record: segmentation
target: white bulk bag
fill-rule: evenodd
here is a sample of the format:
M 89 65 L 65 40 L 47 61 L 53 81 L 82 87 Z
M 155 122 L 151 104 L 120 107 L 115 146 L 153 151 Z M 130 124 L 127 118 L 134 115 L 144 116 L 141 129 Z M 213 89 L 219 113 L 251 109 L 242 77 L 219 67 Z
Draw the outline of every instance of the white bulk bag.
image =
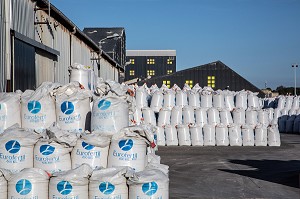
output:
M 129 106 L 125 99 L 122 98 L 113 94 L 109 94 L 109 95 L 102 97 L 98 98 L 98 97 L 94 98 L 94 100 L 91 119 L 91 131 L 98 131 L 99 133 L 103 133 L 112 135 L 116 133 L 120 130 L 128 125 Z
M 191 138 L 189 130 L 189 126 L 185 124 L 181 125 L 178 125 L 177 128 L 177 132 L 178 136 L 179 146 L 191 146 Z
M 69 67 L 70 75 L 70 82 L 78 82 L 83 85 L 85 89 L 91 89 L 92 77 L 91 78 L 92 70 L 90 66 L 86 66 L 76 63 L 73 64 L 73 65 Z
M 135 125 L 140 125 L 142 123 L 143 113 L 142 115 L 142 110 L 140 108 L 136 108 L 133 114 L 133 119 L 132 124 Z
M 297 109 L 291 108 L 288 112 L 289 117 L 290 116 L 295 115 L 296 117 L 297 113 Z
M 267 146 L 267 127 L 262 124 L 258 124 L 255 128 L 255 146 Z
M 21 171 L 21 172 L 11 175 L 8 180 L 8 198 L 13 199 L 28 199 L 48 199 L 48 194 L 49 176 L 44 170 L 36 168 L 26 168 Z
M 178 138 L 177 131 L 175 127 L 176 126 L 170 125 L 166 125 L 165 127 L 166 143 L 167 146 L 177 146 L 178 144 Z
M 290 109 L 291 109 L 293 102 L 293 96 L 287 96 L 286 98 L 285 109 L 289 110 Z
M 214 125 L 206 124 L 203 127 L 204 145 L 205 146 L 215 146 L 216 142 L 216 138 L 215 127 Z
M 15 173 L 25 168 L 33 168 L 33 151 L 34 145 L 38 140 L 42 136 L 36 133 L 31 130 L 27 130 L 19 128 L 15 125 L 3 131 L 3 134 L 0 134 L 0 163 L 1 167 Z
M 163 98 L 163 107 L 166 108 L 170 109 L 171 110 L 175 105 L 175 92 L 173 90 L 169 89 L 165 91 Z
M 192 146 L 203 146 L 203 137 L 202 126 L 197 124 L 193 125 L 191 125 L 189 129 L 190 131 L 191 138 L 191 142 Z
M 257 95 L 259 94 L 257 93 L 251 93 L 253 92 L 249 93 L 247 98 L 248 100 L 248 107 L 259 108 L 260 108 L 259 99 Z
M 204 90 L 204 92 L 203 90 L 200 96 L 201 99 L 200 102 L 201 107 L 206 108 L 211 108 L 212 106 L 212 96 L 211 92 L 207 91 Z
M 228 125 L 232 123 L 233 123 L 233 119 L 231 114 L 229 110 L 227 109 L 221 109 L 219 113 L 220 115 L 220 122 L 226 125 Z
M 281 117 L 281 109 L 277 108 L 275 109 L 274 110 L 274 114 L 273 119 L 278 120 L 279 117 Z
M 0 133 L 1 133 L 6 129 L 15 124 L 18 124 L 20 127 L 21 125 L 21 105 L 20 101 L 21 95 L 20 93 L 0 93 Z
M 157 137 L 157 145 L 160 146 L 165 146 L 166 144 L 166 140 L 165 136 L 164 129 L 163 127 L 157 127 L 156 133 Z
M 145 167 L 147 157 L 146 155 L 147 149 L 147 145 L 154 142 L 154 134 L 153 136 L 154 128 L 152 132 L 145 128 L 145 126 L 133 126 L 122 129 L 118 134 L 113 135 L 111 142 L 109 150 L 108 163 L 108 167 L 127 166 L 131 167 L 137 171 L 142 171 Z
M 158 121 L 157 122 L 157 126 L 162 127 L 168 124 L 170 124 L 171 116 L 171 111 L 169 109 L 163 108 L 159 111 Z
M 217 125 L 219 122 L 220 124 L 220 120 L 219 111 L 217 109 L 212 107 L 213 108 L 208 109 L 207 113 L 208 115 L 208 124 L 216 126 L 214 125 Z
M 92 168 L 93 169 L 101 167 L 105 168 L 107 167 L 108 151 L 110 142 L 110 138 L 99 133 L 95 132 L 92 133 L 86 132 L 79 136 L 81 137 L 77 140 L 77 142 L 72 151 L 71 154 L 72 169 L 76 168 L 85 163 L 91 166 Z
M 150 108 L 143 108 L 142 111 L 143 119 L 143 123 L 146 124 L 150 124 L 156 126 L 156 119 L 154 111 Z
M 242 125 L 246 123 L 246 114 L 244 109 L 240 108 L 235 108 L 232 113 L 233 117 L 233 123 L 240 125 Z
M 79 87 L 78 82 L 72 82 L 56 90 L 56 108 L 57 124 L 62 130 L 66 130 L 74 132 L 82 132 L 87 129 L 88 130 L 90 126 L 90 99 L 92 95 L 90 90 L 82 89 Z M 128 124 L 128 118 L 127 121 Z
M 94 170 L 90 178 L 89 187 L 89 199 L 100 199 L 109 198 L 114 199 L 112 198 L 128 199 L 128 188 L 126 183 L 126 179 L 124 176 L 127 170 L 126 167 L 119 167 L 117 168 L 111 168 Z
M 231 111 L 235 108 L 234 103 L 234 96 L 232 92 L 224 92 L 224 99 L 225 103 L 224 101 L 225 108 Z
M 187 92 L 188 99 L 188 103 L 190 107 L 191 106 L 195 108 L 198 107 L 200 107 L 200 94 L 196 91 L 193 89 Z
M 200 125 L 202 127 L 206 124 L 208 123 L 207 109 L 205 108 L 196 108 L 195 111 L 195 120 L 196 124 Z
M 183 107 L 188 105 L 187 96 L 187 95 L 186 91 L 180 90 L 179 89 L 176 93 L 176 106 Z
M 270 125 L 267 130 L 269 131 L 267 131 L 268 133 L 268 145 L 271 146 L 280 146 L 281 144 L 280 138 L 280 134 L 278 130 L 278 125 Z
M 159 112 L 160 108 L 161 109 L 163 105 L 163 95 L 161 91 L 156 91 L 153 95 L 151 101 L 150 108 L 155 112 Z
M 271 121 L 274 119 L 274 109 L 272 108 L 266 108 L 268 109 L 264 109 L 268 111 L 268 120 Z M 276 117 L 276 119 L 277 119 L 277 118 Z
M 22 128 L 34 129 L 35 130 L 41 132 L 45 129 L 51 126 L 56 121 L 55 102 L 53 94 L 53 90 L 61 85 L 54 83 L 48 82 L 44 82 L 41 86 L 38 87 L 35 91 L 27 90 L 22 94 L 21 99 L 21 110 Z
M 88 197 L 88 185 L 89 181 L 88 179 L 92 172 L 92 168 L 88 165 L 84 164 L 79 167 L 75 169 L 63 172 L 60 172 L 54 173 L 50 179 L 49 188 L 49 195 L 51 198 L 60 199 L 71 199 L 69 198 L 76 199 L 87 199 Z
M 295 96 L 297 97 L 294 97 L 292 107 L 294 109 L 299 109 L 299 103 L 300 97 L 299 96 Z
M 148 94 L 146 89 L 145 86 L 143 86 L 139 87 L 136 91 L 135 95 L 136 103 L 136 107 L 141 108 L 148 107 L 148 101 L 147 103 Z
M 252 127 L 246 124 L 244 125 L 242 125 L 242 130 L 243 142 L 243 146 L 254 146 L 254 131 Z
M 221 92 L 217 91 L 216 90 L 213 94 L 213 107 L 216 108 L 224 108 L 224 96 Z
M 157 199 L 159 198 L 164 199 L 168 199 L 169 197 L 169 182 L 168 175 L 162 171 L 158 169 L 152 168 L 154 169 L 147 169 L 143 171 L 135 173 L 127 182 L 129 186 L 129 199 L 145 198 L 150 199 Z
M 229 145 L 228 130 L 227 125 L 221 123 L 216 125 L 216 145 L 219 146 L 227 146 Z
M 236 108 L 240 108 L 244 110 L 248 109 L 247 108 L 247 92 L 243 91 L 238 92 L 235 96 L 235 106 Z
M 194 108 L 190 106 L 184 106 L 182 110 L 183 120 L 183 124 L 193 124 L 195 123 Z
M 284 96 L 280 96 L 278 97 L 277 108 L 280 110 L 284 109 L 285 105 L 286 98 Z
M 286 122 L 286 127 L 285 132 L 289 133 L 293 133 L 294 121 L 296 117 L 297 116 L 293 115 L 289 117 Z
M 182 108 L 178 106 L 174 106 L 171 112 L 171 125 L 175 126 L 181 124 L 182 124 Z
M 270 123 L 269 118 L 269 113 L 268 109 L 262 109 L 258 111 L 257 110 L 258 116 L 258 123 L 260 123 L 267 127 L 269 124 Z
M 251 108 L 248 108 L 246 111 L 246 124 L 252 126 L 254 128 L 258 122 L 258 114 L 256 110 Z
M 228 126 L 229 138 L 230 146 L 242 146 L 242 141 L 241 126 L 237 124 L 231 124 Z
M 61 130 L 55 126 L 49 128 L 49 131 L 47 131 L 47 139 L 40 139 L 36 144 L 34 148 L 34 167 L 37 168 L 43 169 L 48 172 L 51 173 L 62 171 L 66 171 L 71 169 L 71 157 L 70 152 L 72 151 L 73 147 L 76 143 L 77 137 L 74 133 L 62 130 Z

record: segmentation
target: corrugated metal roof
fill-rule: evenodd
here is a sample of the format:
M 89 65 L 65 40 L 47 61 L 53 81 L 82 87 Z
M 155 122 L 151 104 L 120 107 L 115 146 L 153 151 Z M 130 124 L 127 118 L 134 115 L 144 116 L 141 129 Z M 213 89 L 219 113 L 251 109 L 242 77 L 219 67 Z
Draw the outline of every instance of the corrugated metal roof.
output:
M 126 52 L 126 56 L 176 56 L 176 50 L 127 50 Z

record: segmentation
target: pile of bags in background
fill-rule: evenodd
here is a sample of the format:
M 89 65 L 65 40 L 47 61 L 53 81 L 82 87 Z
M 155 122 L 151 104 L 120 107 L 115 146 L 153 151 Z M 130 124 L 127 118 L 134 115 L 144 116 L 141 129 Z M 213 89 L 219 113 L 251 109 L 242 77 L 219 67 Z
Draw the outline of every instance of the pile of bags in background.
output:
M 274 111 L 270 109 L 263 109 L 264 103 L 263 99 L 258 98 L 257 94 L 249 91 L 243 91 L 235 92 L 227 90 L 219 90 L 215 91 L 209 87 L 201 88 L 197 83 L 192 89 L 186 84 L 182 90 L 176 84 L 170 89 L 163 85 L 160 89 L 155 85 L 148 88 L 145 83 L 142 87 L 134 86 L 135 91 L 136 107 L 134 114 L 131 117 L 131 125 L 140 124 L 151 124 L 157 126 L 157 144 L 163 146 L 179 145 L 194 146 L 265 146 L 280 146 L 280 135 L 278 129 L 278 115 L 274 115 Z
M 128 86 L 111 81 L 104 81 L 98 79 L 94 91 L 85 89 L 77 82 L 72 82 L 66 85 L 60 85 L 55 83 L 45 82 L 34 91 L 28 90 L 24 92 L 6 93 L 0 93 L 1 110 L 0 115 L 1 120 L 0 149 L 0 176 L 1 198 L 37 198 L 41 199 L 66 198 L 100 198 L 169 198 L 169 187 L 168 166 L 160 164 L 160 157 L 156 155 L 155 134 L 156 127 L 151 125 L 138 125 L 129 127 L 129 114 L 134 112 L 134 98 L 127 93 Z

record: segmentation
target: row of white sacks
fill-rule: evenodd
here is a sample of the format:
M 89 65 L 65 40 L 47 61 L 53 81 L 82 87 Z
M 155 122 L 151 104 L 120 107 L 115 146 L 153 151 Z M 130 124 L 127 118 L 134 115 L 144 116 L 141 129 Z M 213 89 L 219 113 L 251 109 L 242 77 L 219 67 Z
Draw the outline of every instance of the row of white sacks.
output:
M 263 99 L 257 97 L 258 93 L 254 93 L 250 91 L 244 91 L 244 90 L 237 92 L 226 90 L 220 90 L 214 91 L 211 87 L 207 87 L 201 88 L 197 83 L 192 89 L 187 85 L 185 85 L 182 90 L 175 84 L 170 90 L 164 85 L 159 89 L 155 84 L 149 88 L 145 84 L 139 87 L 135 87 L 135 91 L 136 107 L 141 108 L 150 107 L 154 112 L 158 112 L 162 108 L 172 109 L 174 106 L 178 106 L 183 107 L 188 105 L 193 107 L 212 108 L 210 107 L 221 108 L 227 108 L 228 110 L 232 110 L 235 108 L 241 108 L 245 110 L 248 108 L 252 108 L 261 109 L 263 106 Z
M 109 167 L 128 166 L 132 168 L 136 171 L 142 171 L 153 158 L 155 155 L 155 144 L 153 131 L 153 127 L 149 126 L 139 126 L 124 128 L 118 133 L 111 137 L 94 132 L 90 133 L 86 132 L 79 135 L 72 132 L 64 131 L 54 126 L 49 128 L 46 132 L 38 133 L 33 131 L 20 128 L 13 126 L 0 135 L 0 167 L 8 170 L 14 173 L 26 168 L 39 168 L 51 173 L 73 169 L 84 163 L 90 165 L 93 169 L 101 167 L 105 168 Z
M 28 168 L 16 173 L 12 174 L 3 169 L 0 169 L 0 199 L 109 199 L 128 199 L 147 198 L 151 199 L 162 198 L 169 198 L 169 188 L 168 167 L 165 165 L 151 165 L 141 172 L 136 172 L 127 167 L 109 168 L 106 169 L 100 168 L 93 170 L 88 164 L 83 164 L 75 169 L 67 171 L 54 173 L 51 177 L 46 171 L 36 168 Z
M 214 146 L 270 146 L 281 146 L 280 135 L 278 130 L 278 126 L 276 124 L 266 127 L 261 124 L 257 125 L 254 129 L 248 125 L 241 125 L 232 124 L 228 125 L 222 124 L 212 125 L 206 124 L 202 127 L 201 125 L 177 125 L 176 127 L 172 125 L 166 125 L 164 128 L 159 126 L 156 133 L 157 137 L 157 145 L 160 146 Z
M 267 108 L 277 108 L 280 110 L 285 109 L 289 110 L 292 109 L 296 110 L 300 108 L 300 96 L 285 96 L 281 95 L 274 98 L 265 98 L 263 104 L 265 105 L 262 107 Z

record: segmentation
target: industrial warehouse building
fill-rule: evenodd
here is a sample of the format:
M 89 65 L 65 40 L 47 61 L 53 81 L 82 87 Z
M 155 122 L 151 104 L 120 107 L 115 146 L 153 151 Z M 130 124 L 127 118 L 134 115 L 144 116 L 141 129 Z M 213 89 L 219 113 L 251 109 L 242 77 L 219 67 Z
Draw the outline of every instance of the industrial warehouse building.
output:
M 0 91 L 13 91 L 18 89 L 22 90 L 35 88 L 45 81 L 58 82 L 64 84 L 69 82 L 69 74 L 68 67 L 75 63 L 91 66 L 97 76 L 118 81 L 124 70 L 123 66 L 121 65 L 100 49 L 98 44 L 96 43 L 87 36 L 69 19 L 60 11 L 46 0 L 1 0 L 0 3 L 0 67 Z
M 260 89 L 259 89 L 230 68 L 220 61 L 214 62 L 199 66 L 179 71 L 175 73 L 167 75 L 156 77 L 139 82 L 139 84 L 147 83 L 148 86 L 155 84 L 160 87 L 163 83 L 170 88 L 174 84 L 178 84 L 181 88 L 184 84 L 188 84 L 191 88 L 197 83 L 202 87 L 207 86 L 211 86 L 214 90 L 221 89 L 228 89 L 234 91 L 239 91 L 244 89 L 249 90 L 255 92 L 259 92 L 262 96 L 263 94 Z

